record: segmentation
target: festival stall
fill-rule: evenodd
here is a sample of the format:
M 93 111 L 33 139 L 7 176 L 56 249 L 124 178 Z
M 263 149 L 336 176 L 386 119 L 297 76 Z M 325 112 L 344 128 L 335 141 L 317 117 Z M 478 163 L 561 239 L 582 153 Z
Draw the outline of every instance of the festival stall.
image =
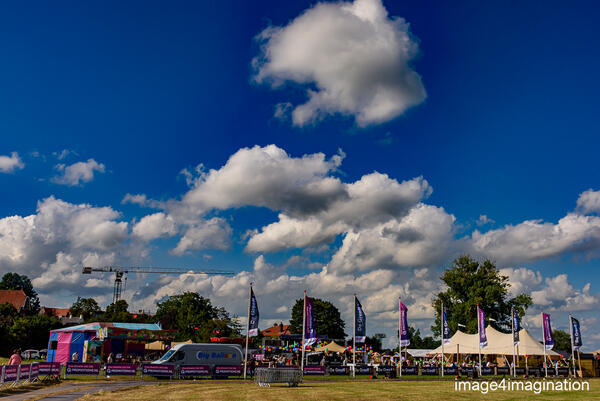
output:
M 72 361 L 73 354 L 77 353 L 79 362 L 98 362 L 105 359 L 110 353 L 143 357 L 146 343 L 157 341 L 172 341 L 177 331 L 169 330 L 163 330 L 160 324 L 154 324 L 99 322 L 94 322 L 51 331 L 49 340 L 47 361 L 64 363 Z
M 331 352 L 342 353 L 346 351 L 345 347 L 339 345 L 333 341 L 328 344 L 315 348 L 316 353 L 317 352 Z

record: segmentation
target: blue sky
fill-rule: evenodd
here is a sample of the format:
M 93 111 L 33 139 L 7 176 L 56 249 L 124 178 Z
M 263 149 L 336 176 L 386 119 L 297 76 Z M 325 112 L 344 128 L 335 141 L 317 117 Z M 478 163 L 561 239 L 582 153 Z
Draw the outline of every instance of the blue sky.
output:
M 455 255 L 468 250 L 497 260 L 528 292 L 533 292 L 564 328 L 569 307 L 584 317 L 584 329 L 597 332 L 600 324 L 593 315 L 600 305 L 598 270 L 600 184 L 597 174 L 599 58 L 596 48 L 598 7 L 594 2 L 424 2 L 364 2 L 380 12 L 361 29 L 343 25 L 352 3 L 278 2 L 168 2 L 3 4 L 0 8 L 0 46 L 4 62 L 0 64 L 0 155 L 10 158 L 0 176 L 5 195 L 0 198 L 0 272 L 20 270 L 37 280 L 43 302 L 69 305 L 75 296 L 89 290 L 106 304 L 110 279 L 89 282 L 74 273 L 83 262 L 226 268 L 241 273 L 227 285 L 242 287 L 256 266 L 270 269 L 264 285 L 296 280 L 319 296 L 331 295 L 337 304 L 347 301 L 343 293 L 311 281 L 327 282 L 327 273 L 355 281 L 352 288 L 372 300 L 363 304 L 372 317 L 370 330 L 393 331 L 393 309 L 375 306 L 379 296 L 407 296 L 413 304 L 415 323 L 425 328 L 430 325 L 427 294 L 436 290 L 416 282 L 436 277 Z M 241 167 L 252 178 L 257 161 L 271 143 L 284 154 L 278 161 L 300 165 L 290 179 L 299 187 L 308 181 L 321 184 L 326 176 L 348 185 L 376 171 L 399 183 L 421 177 L 428 182 L 421 195 L 387 221 L 367 202 L 361 204 L 375 215 L 373 225 L 339 220 L 344 227 L 321 239 L 296 238 L 284 246 L 263 245 L 248 249 L 250 239 L 284 214 L 298 222 L 315 221 L 336 225 L 313 212 L 296 212 L 305 189 L 289 188 L 291 198 L 263 200 L 231 193 L 198 178 L 191 184 L 230 198 L 203 199 L 181 213 L 184 198 L 193 191 L 182 172 L 203 164 L 208 177 L 247 147 Z M 444 249 L 434 258 L 385 254 L 371 264 L 344 260 L 333 274 L 349 231 L 368 239 L 378 224 L 408 224 L 406 215 L 421 203 L 436 209 L 439 219 L 454 218 L 446 237 L 429 238 L 431 249 Z M 130 277 L 132 306 L 151 308 L 157 295 L 191 289 L 211 297 L 241 315 L 246 301 L 228 293 L 220 279 Z M 391 83 L 400 85 L 391 98 L 393 116 L 363 118 L 370 89 Z M 262 292 L 275 303 L 263 305 L 264 322 L 285 319 L 293 299 L 301 297 L 300 287 L 280 287 L 293 298 Z M 324 93 L 325 89 L 344 92 L 326 100 L 303 122 L 290 112 L 308 100 L 309 90 Z M 412 51 L 396 53 L 397 41 L 369 52 L 357 44 L 384 37 L 381 32 L 393 32 L 412 45 Z M 302 156 L 324 153 L 314 173 L 307 176 Z M 324 61 L 315 43 L 335 49 L 347 46 L 349 59 L 333 52 Z M 389 280 L 387 287 L 370 286 L 359 280 L 368 273 Z M 155 204 L 122 203 L 126 194 L 143 194 Z M 311 32 L 332 27 L 346 27 L 310 43 Z M 149 223 L 134 230 L 142 218 L 160 213 L 159 231 Z M 192 227 L 196 243 L 172 252 Z M 408 91 L 401 82 L 416 73 L 421 83 Z M 77 218 L 77 205 L 88 204 L 89 216 Z M 474 230 L 490 241 L 475 247 Z M 520 223 L 541 220 L 531 233 Z M 97 235 L 101 246 L 77 238 Z M 576 214 L 581 218 L 560 225 L 559 220 Z M 567 289 L 562 301 L 548 296 Z M 566 297 L 586 298 L 585 307 Z M 38 222 L 26 223 L 26 216 L 37 216 Z M 275 115 L 276 106 L 285 110 L 283 117 Z M 415 254 L 426 254 L 430 248 L 417 248 Z M 588 342 L 600 348 L 600 336 Z M 399 106 L 398 99 L 407 99 L 408 107 Z M 579 195 L 591 189 L 584 203 Z M 137 235 L 144 228 L 156 234 Z M 47 210 L 37 206 L 46 199 Z

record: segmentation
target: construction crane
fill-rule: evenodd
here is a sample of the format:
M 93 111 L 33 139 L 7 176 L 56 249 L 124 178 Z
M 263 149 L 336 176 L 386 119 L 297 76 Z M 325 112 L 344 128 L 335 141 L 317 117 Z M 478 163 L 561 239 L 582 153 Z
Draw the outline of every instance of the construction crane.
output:
M 121 299 L 123 281 L 127 279 L 127 273 L 140 273 L 163 274 L 199 274 L 212 275 L 233 276 L 234 272 L 218 270 L 206 270 L 200 271 L 188 269 L 174 268 L 150 267 L 128 267 L 116 266 L 94 267 L 85 266 L 82 270 L 82 274 L 92 274 L 92 272 L 110 273 L 113 272 L 115 273 L 113 296 L 113 303 L 115 303 Z

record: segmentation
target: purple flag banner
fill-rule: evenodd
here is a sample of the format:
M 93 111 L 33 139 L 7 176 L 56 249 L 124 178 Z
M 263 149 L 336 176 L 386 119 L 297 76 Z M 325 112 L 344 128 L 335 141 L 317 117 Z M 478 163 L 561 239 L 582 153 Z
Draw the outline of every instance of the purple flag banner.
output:
M 487 346 L 488 345 L 485 328 L 485 313 L 478 305 L 477 307 L 478 318 L 479 338 L 479 347 L 482 348 Z
M 449 345 L 451 342 L 451 334 L 447 318 L 447 310 L 444 306 L 442 316 L 442 340 L 444 345 Z
M 259 311 L 256 298 L 252 289 L 251 288 L 250 309 L 250 314 L 249 323 L 248 336 L 251 337 L 258 336 Z
M 316 342 L 317 336 L 316 329 L 314 321 L 314 307 L 311 298 L 306 297 L 305 304 L 306 302 L 305 317 L 306 315 L 305 330 L 305 339 L 304 346 L 306 347 L 311 345 Z
M 355 343 L 364 343 L 366 338 L 366 316 L 362 307 L 362 306 L 357 298 L 355 298 Z
M 519 333 L 521 329 L 521 325 L 518 313 L 517 311 L 513 309 L 512 316 L 513 321 L 512 325 L 513 329 L 513 342 L 514 346 L 518 346 L 520 342 L 519 335 Z
M 400 346 L 406 346 L 410 345 L 410 336 L 408 331 L 407 314 L 407 307 L 400 301 L 400 315 L 401 313 L 400 320 L 401 324 L 400 331 Z
M 542 313 L 543 326 L 544 340 L 546 349 L 549 350 L 553 348 L 554 344 L 552 333 L 550 318 L 550 314 Z
M 326 367 L 324 366 L 305 366 L 303 370 L 303 374 L 306 375 L 323 375 L 323 377 L 326 373 Z

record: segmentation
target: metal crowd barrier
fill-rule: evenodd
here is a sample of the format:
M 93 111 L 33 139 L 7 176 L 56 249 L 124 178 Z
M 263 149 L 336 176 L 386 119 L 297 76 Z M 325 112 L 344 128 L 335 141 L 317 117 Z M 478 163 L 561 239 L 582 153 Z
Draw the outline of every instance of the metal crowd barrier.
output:
M 255 382 L 262 387 L 270 387 L 270 383 L 286 383 L 288 387 L 297 387 L 302 380 L 302 371 L 298 368 L 259 368 L 261 367 L 255 369 Z
M 14 387 L 18 385 L 32 383 L 38 380 L 39 366 L 36 362 L 32 364 L 14 365 L 3 365 L 0 370 L 0 389 L 7 387 Z

